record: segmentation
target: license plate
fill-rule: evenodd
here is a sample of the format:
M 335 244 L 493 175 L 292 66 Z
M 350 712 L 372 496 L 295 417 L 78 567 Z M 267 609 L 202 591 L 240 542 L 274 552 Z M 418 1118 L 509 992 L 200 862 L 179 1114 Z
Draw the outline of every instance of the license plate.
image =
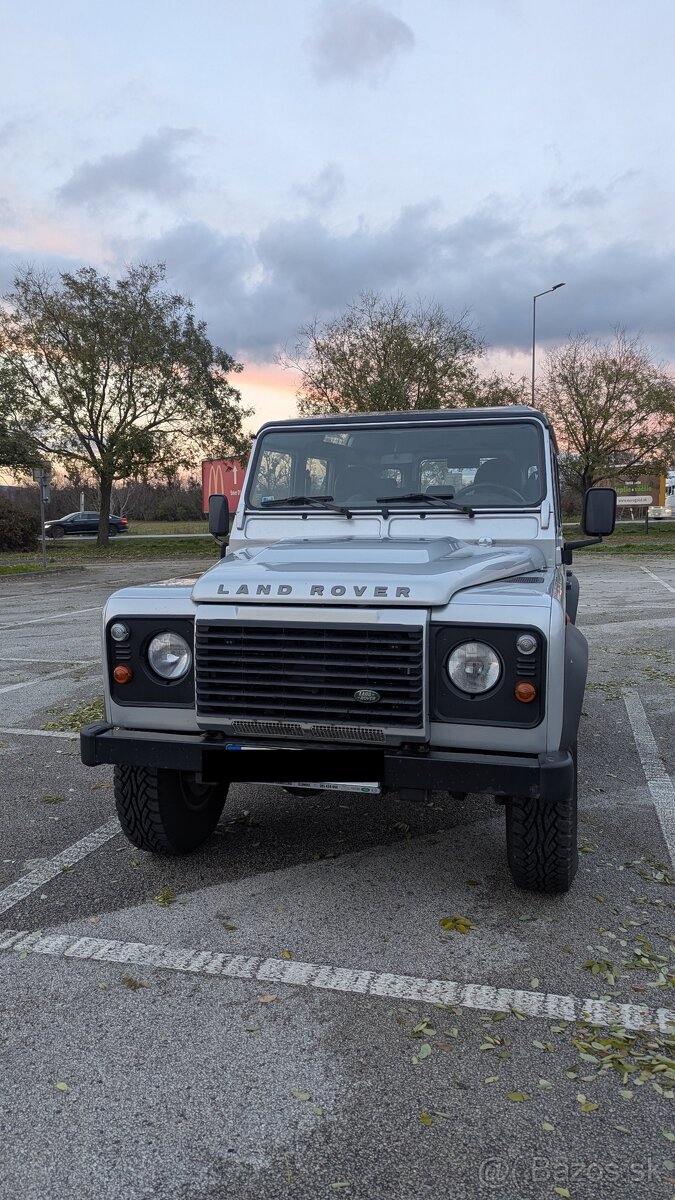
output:
M 377 795 L 381 794 L 381 786 L 376 783 L 329 782 L 296 782 L 294 783 L 284 783 L 282 786 L 289 788 L 295 787 L 310 790 L 319 790 L 345 792 L 352 792 L 363 794 Z

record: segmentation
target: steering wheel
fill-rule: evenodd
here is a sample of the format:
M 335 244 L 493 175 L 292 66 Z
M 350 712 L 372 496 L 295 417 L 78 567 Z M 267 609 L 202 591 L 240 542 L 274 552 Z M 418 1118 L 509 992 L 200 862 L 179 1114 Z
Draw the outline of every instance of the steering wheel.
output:
M 480 492 L 501 493 L 511 500 L 515 499 L 519 503 L 524 503 L 524 497 L 514 489 L 508 486 L 495 483 L 479 483 L 469 485 L 458 492 L 454 498 L 458 501 L 467 501 L 470 503 L 473 498 L 479 499 L 475 494 Z

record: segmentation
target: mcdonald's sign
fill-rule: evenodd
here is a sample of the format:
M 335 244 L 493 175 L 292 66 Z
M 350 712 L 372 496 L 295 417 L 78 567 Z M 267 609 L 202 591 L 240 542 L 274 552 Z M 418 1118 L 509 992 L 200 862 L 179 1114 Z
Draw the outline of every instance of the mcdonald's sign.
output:
M 231 512 L 236 508 L 241 493 L 245 472 L 245 466 L 238 460 L 233 459 L 221 460 L 202 460 L 203 513 L 208 513 L 210 495 L 225 495 L 228 499 Z

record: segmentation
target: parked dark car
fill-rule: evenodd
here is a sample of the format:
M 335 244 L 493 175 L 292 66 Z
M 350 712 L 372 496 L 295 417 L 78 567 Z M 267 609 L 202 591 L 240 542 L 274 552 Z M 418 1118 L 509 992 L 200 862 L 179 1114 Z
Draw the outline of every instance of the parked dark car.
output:
M 78 512 L 69 514 L 61 518 L 47 521 L 44 526 L 46 535 L 52 538 L 61 538 L 66 535 L 97 535 L 99 530 L 99 520 L 100 514 L 96 512 Z M 109 536 L 113 537 L 120 533 L 128 531 L 128 519 L 111 514 L 109 518 Z

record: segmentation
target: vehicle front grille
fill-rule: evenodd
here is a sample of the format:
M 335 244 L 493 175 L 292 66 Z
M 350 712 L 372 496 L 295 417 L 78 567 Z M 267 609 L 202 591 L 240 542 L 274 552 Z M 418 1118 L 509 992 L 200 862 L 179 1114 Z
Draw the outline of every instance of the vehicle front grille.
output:
M 264 737 L 282 737 L 292 739 L 315 739 L 323 741 L 352 741 L 379 744 L 386 744 L 386 737 L 382 730 L 341 725 L 301 725 L 296 723 L 280 721 L 243 721 L 233 720 L 232 725 L 233 733 L 241 736 Z
M 223 718 L 243 733 L 254 723 L 263 734 L 265 722 L 304 723 L 298 736 L 334 738 L 333 726 L 421 728 L 424 721 L 424 639 L 422 626 L 381 626 L 273 624 L 198 621 L 196 628 L 196 693 L 198 715 Z M 377 697 L 356 699 L 360 692 L 375 692 Z

